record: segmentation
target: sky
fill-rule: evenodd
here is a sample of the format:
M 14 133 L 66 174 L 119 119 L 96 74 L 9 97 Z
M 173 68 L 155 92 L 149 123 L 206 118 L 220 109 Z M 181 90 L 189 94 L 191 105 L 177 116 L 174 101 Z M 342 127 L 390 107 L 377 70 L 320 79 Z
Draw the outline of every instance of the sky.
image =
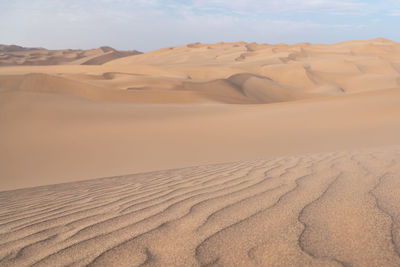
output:
M 31 47 L 43 47 L 51 49 L 73 48 L 88 49 L 106 45 L 125 50 L 135 49 L 144 52 L 160 48 L 197 42 L 208 43 L 238 41 L 265 43 L 297 43 L 301 42 L 320 43 L 333 43 L 348 40 L 362 40 L 382 37 L 400 42 L 400 0 L 243 0 L 36 0 L 0 0 L 0 44 L 14 44 Z

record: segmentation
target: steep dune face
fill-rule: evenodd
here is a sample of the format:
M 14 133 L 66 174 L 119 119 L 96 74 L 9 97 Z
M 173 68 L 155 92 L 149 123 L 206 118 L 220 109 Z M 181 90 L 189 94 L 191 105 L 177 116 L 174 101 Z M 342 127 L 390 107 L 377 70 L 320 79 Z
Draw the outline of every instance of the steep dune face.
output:
M 211 101 L 233 104 L 253 104 L 285 102 L 297 99 L 306 98 L 306 94 L 302 94 L 286 88 L 266 77 L 245 73 L 240 73 L 231 76 L 226 79 L 213 80 L 209 82 L 185 82 L 183 85 L 183 89 L 195 92 L 203 96 L 207 99 Z
M 283 102 L 297 99 L 296 96 L 300 97 L 302 94 L 293 90 L 288 89 L 276 82 L 269 78 L 261 76 L 249 74 L 237 74 L 228 78 L 228 80 L 240 88 L 241 91 L 247 96 L 255 100 L 259 103 L 264 103 Z

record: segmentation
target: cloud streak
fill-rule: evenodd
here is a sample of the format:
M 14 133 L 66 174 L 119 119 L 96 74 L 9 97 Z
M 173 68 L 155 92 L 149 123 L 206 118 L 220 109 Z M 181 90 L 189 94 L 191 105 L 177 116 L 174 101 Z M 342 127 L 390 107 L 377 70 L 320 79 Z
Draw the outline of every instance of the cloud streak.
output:
M 109 45 L 124 49 L 139 49 L 145 51 L 161 47 L 196 42 L 235 41 L 239 40 L 275 43 L 280 42 L 334 42 L 349 39 L 366 39 L 379 36 L 385 32 L 387 38 L 400 40 L 395 21 L 399 16 L 400 1 L 396 0 L 381 1 L 341 0 L 246 0 L 85 0 L 13 0 L 15 1 L 0 1 L 0 24 L 9 26 L 0 28 L 0 43 L 13 43 L 54 48 L 86 48 L 104 45 Z

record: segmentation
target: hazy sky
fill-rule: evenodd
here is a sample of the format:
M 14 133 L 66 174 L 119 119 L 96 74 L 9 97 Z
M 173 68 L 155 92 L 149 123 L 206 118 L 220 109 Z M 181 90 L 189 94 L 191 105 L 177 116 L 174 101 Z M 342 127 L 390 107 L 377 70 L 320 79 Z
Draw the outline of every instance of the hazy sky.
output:
M 352 39 L 369 39 L 377 37 L 384 37 L 400 42 L 400 0 L 246 0 L 40 0 L 0 0 L 0 43 L 51 48 L 90 48 L 107 45 L 120 49 L 135 49 L 143 51 L 196 42 L 241 41 L 267 43 L 294 43 L 298 42 L 329 43 Z

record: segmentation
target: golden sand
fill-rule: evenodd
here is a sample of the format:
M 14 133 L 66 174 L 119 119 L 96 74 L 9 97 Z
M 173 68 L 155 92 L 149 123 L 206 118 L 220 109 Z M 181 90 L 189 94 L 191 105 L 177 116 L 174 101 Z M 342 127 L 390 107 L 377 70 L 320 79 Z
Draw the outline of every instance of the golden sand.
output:
M 126 56 L 116 59 L 104 56 L 94 65 L 83 64 L 84 60 L 37 66 L 0 66 L 0 258 L 0 266 L 140 266 L 396 266 L 400 266 L 400 137 L 400 44 L 380 38 L 375 40 L 346 42 L 330 45 L 305 44 L 287 45 L 271 45 L 239 42 L 235 43 L 197 44 L 162 49 L 138 55 Z M 95 50 L 92 60 L 100 55 Z

